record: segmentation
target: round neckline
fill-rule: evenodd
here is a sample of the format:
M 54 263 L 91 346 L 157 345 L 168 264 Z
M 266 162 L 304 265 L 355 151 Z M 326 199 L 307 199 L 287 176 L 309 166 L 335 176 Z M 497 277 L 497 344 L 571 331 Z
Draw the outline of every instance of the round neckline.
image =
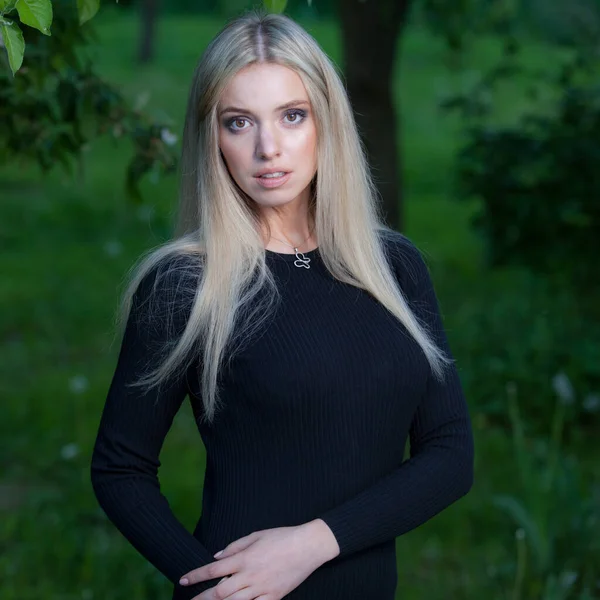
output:
M 269 249 L 265 248 L 266 253 L 270 254 L 274 256 L 280 257 L 285 260 L 293 261 L 297 260 L 295 252 L 289 253 L 282 253 L 273 251 Z M 318 254 L 319 247 L 317 247 L 309 251 L 300 252 L 305 256 L 311 258 Z

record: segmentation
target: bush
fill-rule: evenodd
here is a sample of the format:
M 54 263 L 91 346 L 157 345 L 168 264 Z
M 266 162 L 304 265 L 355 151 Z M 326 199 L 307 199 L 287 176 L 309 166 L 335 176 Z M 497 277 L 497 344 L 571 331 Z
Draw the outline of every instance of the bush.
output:
M 516 491 L 493 496 L 493 504 L 506 514 L 516 529 L 516 549 L 511 560 L 497 570 L 499 582 L 504 586 L 512 582 L 513 598 L 555 600 L 585 600 L 593 598 L 600 587 L 597 578 L 597 566 L 600 562 L 600 512 L 593 491 L 593 484 L 584 482 L 583 471 L 575 456 L 564 455 L 562 439 L 565 426 L 565 411 L 567 407 L 560 394 L 552 410 L 552 424 L 548 437 L 541 439 L 528 439 L 524 434 L 523 421 L 520 414 L 517 386 L 511 382 L 507 387 L 508 408 L 512 426 L 515 467 Z
M 549 274 L 559 273 L 571 281 L 581 284 L 596 283 L 597 259 L 600 254 L 600 168 L 600 94 L 596 89 L 566 88 L 554 115 L 524 115 L 514 128 L 495 129 L 481 127 L 471 129 L 468 143 L 459 155 L 459 174 L 462 194 L 468 197 L 477 196 L 483 202 L 475 224 L 484 235 L 487 245 L 489 262 L 492 266 L 518 264 Z
M 588 320 L 580 309 L 580 298 L 567 288 L 557 289 L 548 281 L 525 270 L 503 269 L 486 275 L 486 286 L 473 285 L 469 290 L 461 289 L 455 298 L 444 295 L 444 289 L 457 288 L 455 280 L 445 283 L 442 276 L 439 282 L 450 342 L 458 364 L 466 394 L 476 413 L 503 425 L 509 425 L 505 391 L 506 382 L 513 382 L 519 390 L 522 412 L 528 427 L 539 432 L 548 430 L 551 420 L 551 409 L 558 394 L 566 405 L 566 420 L 588 427 L 598 422 L 600 411 L 600 322 Z M 581 428 L 573 428 L 568 435 L 576 433 Z
M 504 38 L 504 53 L 499 63 L 481 76 L 480 80 L 468 92 L 443 100 L 442 107 L 448 110 L 459 110 L 465 120 L 465 142 L 457 157 L 457 194 L 460 199 L 476 199 L 480 201 L 480 209 L 473 222 L 484 239 L 488 263 L 491 267 L 514 265 L 523 266 L 585 291 L 600 292 L 600 280 L 597 276 L 596 257 L 600 255 L 600 169 L 600 89 L 597 84 L 597 43 L 557 55 L 548 61 L 548 70 L 528 67 L 519 59 L 520 41 L 512 34 Z M 513 123 L 500 125 L 493 122 L 498 113 L 495 109 L 493 99 L 497 83 L 515 77 L 526 83 L 529 107 L 520 111 Z

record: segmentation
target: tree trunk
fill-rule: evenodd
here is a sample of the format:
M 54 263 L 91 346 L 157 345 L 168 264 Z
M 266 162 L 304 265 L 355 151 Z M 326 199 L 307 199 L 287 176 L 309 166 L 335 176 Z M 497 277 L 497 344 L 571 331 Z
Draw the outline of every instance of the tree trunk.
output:
M 140 4 L 140 40 L 138 59 L 140 63 L 147 63 L 153 61 L 154 51 L 155 29 L 158 0 L 142 0 Z
M 402 190 L 402 166 L 399 146 L 396 142 L 397 122 L 394 103 L 392 81 L 396 44 L 406 22 L 411 0 L 338 0 L 338 8 L 342 29 L 344 71 L 348 93 L 354 110 L 356 121 L 367 151 L 368 158 L 382 201 L 383 211 L 387 224 L 400 232 L 403 227 Z

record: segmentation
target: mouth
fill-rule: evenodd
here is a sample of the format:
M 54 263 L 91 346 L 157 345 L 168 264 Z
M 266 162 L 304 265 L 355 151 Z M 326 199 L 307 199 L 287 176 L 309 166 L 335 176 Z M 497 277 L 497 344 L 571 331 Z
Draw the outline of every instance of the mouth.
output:
M 255 176 L 255 178 L 259 184 L 263 187 L 267 188 L 271 188 L 278 187 L 283 184 L 290 178 L 291 172 L 287 172 L 279 171 L 281 172 L 270 173 L 259 176 Z

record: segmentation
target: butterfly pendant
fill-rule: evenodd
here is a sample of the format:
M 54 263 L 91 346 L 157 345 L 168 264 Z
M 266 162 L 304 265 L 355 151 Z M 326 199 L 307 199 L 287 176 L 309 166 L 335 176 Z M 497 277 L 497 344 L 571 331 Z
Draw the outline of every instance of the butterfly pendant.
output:
M 304 267 L 308 269 L 310 268 L 310 267 L 308 263 L 310 262 L 310 258 L 305 257 L 303 253 L 296 251 L 296 254 L 297 260 L 294 261 L 294 265 L 298 267 Z

